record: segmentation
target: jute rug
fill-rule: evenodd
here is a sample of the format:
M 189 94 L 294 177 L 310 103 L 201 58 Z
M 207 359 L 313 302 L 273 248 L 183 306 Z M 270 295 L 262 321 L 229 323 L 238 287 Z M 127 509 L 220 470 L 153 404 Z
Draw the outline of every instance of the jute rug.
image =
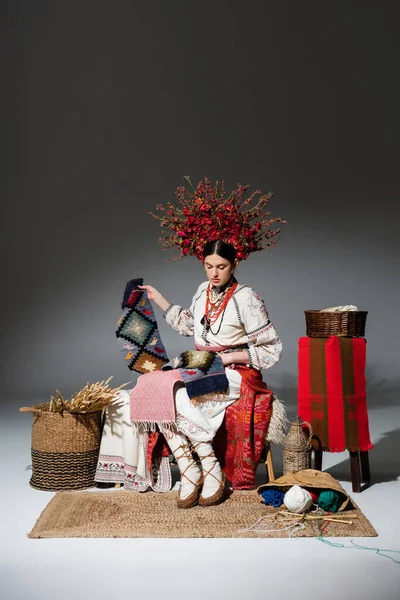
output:
M 276 516 L 279 510 L 264 505 L 256 491 L 236 491 L 221 505 L 210 507 L 194 507 L 190 509 L 177 509 L 176 504 L 176 491 L 159 494 L 152 492 L 142 493 L 120 490 L 118 491 L 86 492 L 58 492 L 43 511 L 28 537 L 33 538 L 229 538 L 258 538 L 263 537 L 286 538 L 291 534 L 297 537 L 312 537 L 320 534 L 316 520 L 305 521 L 303 529 L 281 529 L 288 526 L 288 521 L 283 522 L 282 515 Z M 336 517 L 352 523 L 325 522 L 323 535 L 331 537 L 372 537 L 378 535 L 373 527 L 353 501 L 352 508 L 336 513 Z M 262 517 L 256 526 L 257 530 L 248 530 Z M 279 531 L 265 531 L 274 529 Z

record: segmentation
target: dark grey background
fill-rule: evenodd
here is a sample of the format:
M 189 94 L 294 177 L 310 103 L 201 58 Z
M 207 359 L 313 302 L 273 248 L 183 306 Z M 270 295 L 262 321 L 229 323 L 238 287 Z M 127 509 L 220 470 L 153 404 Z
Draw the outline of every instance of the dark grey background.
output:
M 167 263 L 158 243 L 159 225 L 147 214 L 159 202 L 174 201 L 174 189 L 188 173 L 195 182 L 204 175 L 233 187 L 239 182 L 275 192 L 270 211 L 289 221 L 277 246 L 240 264 L 239 281 L 253 286 L 264 298 L 284 346 L 283 359 L 264 378 L 289 403 L 295 403 L 298 338 L 305 334 L 304 309 L 352 303 L 370 312 L 367 320 L 369 401 L 373 404 L 396 403 L 399 396 L 399 179 L 399 49 L 396 2 L 342 1 L 201 1 L 14 1 L 1 1 L 1 144 L 3 153 L 1 185 L 2 207 L 2 403 L 26 404 L 33 398 L 47 400 L 57 387 L 66 397 L 89 381 L 114 376 L 115 385 L 133 379 L 116 347 L 114 331 L 125 281 L 141 275 L 174 302 L 188 304 L 197 285 L 204 280 L 201 263 L 193 258 Z M 160 328 L 170 356 L 191 346 L 191 340 L 178 337 L 160 318 Z

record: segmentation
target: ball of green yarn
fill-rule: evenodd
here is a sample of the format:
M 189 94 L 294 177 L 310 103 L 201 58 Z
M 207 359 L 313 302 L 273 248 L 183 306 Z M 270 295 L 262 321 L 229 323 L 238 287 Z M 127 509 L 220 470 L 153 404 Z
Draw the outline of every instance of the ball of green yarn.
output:
M 343 495 L 336 491 L 332 490 L 324 490 L 319 494 L 318 499 L 318 505 L 322 510 L 332 512 L 337 512 L 339 508 L 343 502 Z

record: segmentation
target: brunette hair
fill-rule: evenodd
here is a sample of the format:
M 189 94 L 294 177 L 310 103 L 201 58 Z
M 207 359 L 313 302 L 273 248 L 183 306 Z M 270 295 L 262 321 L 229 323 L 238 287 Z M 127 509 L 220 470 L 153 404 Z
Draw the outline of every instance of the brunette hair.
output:
M 216 254 L 227 260 L 232 264 L 233 264 L 236 258 L 236 250 L 232 245 L 225 242 L 221 240 L 214 240 L 206 243 L 203 250 L 203 261 L 208 255 Z

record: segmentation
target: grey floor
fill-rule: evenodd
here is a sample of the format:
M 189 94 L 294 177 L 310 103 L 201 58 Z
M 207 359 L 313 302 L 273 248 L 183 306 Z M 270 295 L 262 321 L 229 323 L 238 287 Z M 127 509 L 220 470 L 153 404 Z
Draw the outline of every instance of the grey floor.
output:
M 186 600 L 209 599 L 263 598 L 323 599 L 398 600 L 400 596 L 400 553 L 388 553 L 398 564 L 372 550 L 350 548 L 350 538 L 328 538 L 331 543 L 344 544 L 345 548 L 327 545 L 315 539 L 70 539 L 30 540 L 26 536 L 53 494 L 34 490 L 29 485 L 31 415 L 18 413 L 19 406 L 33 404 L 15 400 L 3 414 L 0 427 L 1 461 L 0 471 L 3 484 L 0 499 L 2 522 L 0 557 L 1 570 L 0 591 L 3 600 L 90 599 L 109 599 L 115 597 L 157 599 L 181 598 Z M 351 494 L 348 454 L 324 454 L 323 468 L 337 478 L 354 499 L 378 532 L 378 537 L 353 539 L 356 543 L 366 547 L 400 551 L 400 435 L 400 406 L 390 406 L 370 409 L 370 431 L 375 448 L 369 453 L 373 483 L 359 494 Z M 275 474 L 281 474 L 281 448 L 273 447 Z M 261 466 L 257 476 L 262 481 L 264 472 Z

